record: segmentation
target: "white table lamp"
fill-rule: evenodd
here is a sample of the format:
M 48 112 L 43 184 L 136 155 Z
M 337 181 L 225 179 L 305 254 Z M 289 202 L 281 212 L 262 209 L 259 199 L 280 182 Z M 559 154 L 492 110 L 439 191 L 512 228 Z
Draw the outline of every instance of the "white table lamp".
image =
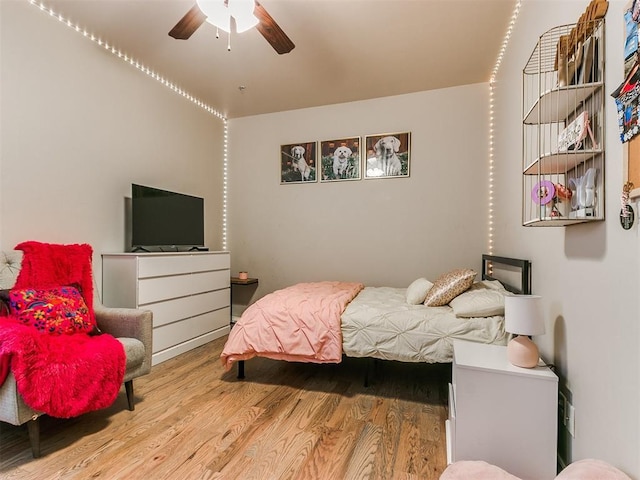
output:
M 537 366 L 539 359 L 539 351 L 536 345 L 528 336 L 533 335 L 540 335 L 545 333 L 545 327 L 540 304 L 541 296 L 529 295 L 505 296 L 505 330 L 509 333 L 517 335 L 509 341 L 507 348 L 507 356 L 511 364 L 521 367 L 530 368 Z

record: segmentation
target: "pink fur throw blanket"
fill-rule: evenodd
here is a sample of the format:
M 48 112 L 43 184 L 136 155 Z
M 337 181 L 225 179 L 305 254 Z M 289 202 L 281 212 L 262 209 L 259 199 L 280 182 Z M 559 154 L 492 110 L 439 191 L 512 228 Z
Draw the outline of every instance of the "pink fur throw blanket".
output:
M 33 409 L 55 417 L 67 418 L 110 406 L 118 396 L 125 372 L 126 359 L 123 346 L 117 339 L 107 334 L 91 336 L 83 332 L 60 335 L 44 333 L 28 325 L 23 324 L 10 315 L 0 318 L 0 359 L 10 359 L 10 368 L 16 380 L 18 391 L 26 404 Z M 24 250 L 22 267 L 14 288 L 43 288 L 73 284 L 78 284 L 93 321 L 93 284 L 91 268 L 92 248 L 88 245 L 56 245 L 27 242 L 15 247 Z
M 231 331 L 221 354 L 221 360 L 226 369 L 230 369 L 234 361 L 243 360 L 258 356 L 281 360 L 317 363 L 340 363 L 342 355 L 341 315 L 348 304 L 364 287 L 362 283 L 327 282 L 301 283 L 268 294 L 249 307 Z
M 10 355 L 11 370 L 15 377 L 18 391 L 27 405 L 33 409 L 54 417 L 67 418 L 110 406 L 117 399 L 124 375 L 125 359 L 122 344 L 110 335 L 89 336 L 82 333 L 71 335 L 50 335 L 17 323 L 6 316 L 0 323 L 0 355 Z

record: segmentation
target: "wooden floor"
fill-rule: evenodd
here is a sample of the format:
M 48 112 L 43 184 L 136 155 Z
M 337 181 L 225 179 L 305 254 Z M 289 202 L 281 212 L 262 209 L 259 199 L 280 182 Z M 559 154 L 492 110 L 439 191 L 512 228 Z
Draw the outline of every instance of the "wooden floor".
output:
M 447 382 L 451 375 L 450 365 L 419 365 L 382 362 L 370 387 L 363 386 L 364 373 L 370 360 L 348 359 L 338 365 L 298 364 L 254 358 L 246 363 L 247 380 L 237 381 L 234 371 L 224 372 L 218 359 L 226 336 L 209 344 L 153 367 L 152 374 L 135 380 L 136 408 L 134 412 L 127 411 L 124 389 L 112 407 L 68 420 L 41 418 L 41 459 L 32 459 L 26 428 L 0 423 L 0 479 L 179 479 L 437 479 L 446 465 L 445 432 Z

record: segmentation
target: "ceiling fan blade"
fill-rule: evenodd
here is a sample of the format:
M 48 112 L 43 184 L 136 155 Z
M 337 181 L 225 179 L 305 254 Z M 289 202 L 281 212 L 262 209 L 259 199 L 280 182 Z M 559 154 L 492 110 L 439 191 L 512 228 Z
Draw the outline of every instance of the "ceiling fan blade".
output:
M 271 45 L 275 49 L 278 54 L 284 54 L 288 53 L 295 48 L 294 44 L 259 2 L 256 0 L 256 7 L 253 14 L 260 20 L 256 28 Z
M 169 33 L 169 35 L 176 39 L 188 39 L 204 22 L 207 17 L 200 9 L 197 5 L 194 5 L 172 29 Z

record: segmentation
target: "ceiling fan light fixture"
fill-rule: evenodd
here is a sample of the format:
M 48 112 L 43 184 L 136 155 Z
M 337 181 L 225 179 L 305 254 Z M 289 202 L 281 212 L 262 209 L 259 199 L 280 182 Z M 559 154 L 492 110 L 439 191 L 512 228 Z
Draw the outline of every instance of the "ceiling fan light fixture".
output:
M 206 21 L 220 29 L 228 33 L 231 31 L 231 15 L 230 11 L 225 4 L 224 0 L 196 0 L 196 2 L 201 11 L 207 16 Z
M 237 33 L 241 33 L 246 31 L 256 26 L 259 22 L 258 18 L 252 15 L 250 17 L 240 18 L 234 16 L 235 21 L 236 25 L 236 29 Z
M 188 40 L 198 28 L 206 22 L 215 26 L 218 30 L 222 30 L 230 34 L 232 30 L 242 32 L 254 27 L 262 35 L 278 54 L 287 54 L 296 46 L 257 0 L 196 0 L 196 4 L 188 11 L 168 33 L 172 37 L 178 40 Z M 215 37 L 219 37 L 218 32 Z
M 241 33 L 254 27 L 259 23 L 259 19 L 254 15 L 255 5 L 255 0 L 228 0 L 228 9 L 236 24 L 236 29 L 237 33 Z

